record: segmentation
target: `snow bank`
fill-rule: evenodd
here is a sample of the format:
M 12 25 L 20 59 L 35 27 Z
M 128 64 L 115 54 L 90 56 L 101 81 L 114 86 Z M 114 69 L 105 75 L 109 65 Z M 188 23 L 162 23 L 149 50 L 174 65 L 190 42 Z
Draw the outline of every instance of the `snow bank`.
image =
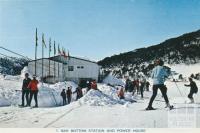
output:
M 40 107 L 50 107 L 61 106 L 62 104 L 62 96 L 61 98 L 60 94 L 63 89 L 66 89 L 71 86 L 72 88 L 72 93 L 77 88 L 77 84 L 76 84 L 73 82 L 67 81 L 69 82 L 60 82 L 53 85 L 43 84 L 43 86 L 40 82 L 39 87 L 39 91 L 38 95 L 39 103 L 38 103 Z M 75 101 L 76 97 L 76 95 L 73 95 L 72 97 L 72 101 Z
M 4 78 L 3 76 L 0 76 L 0 107 L 5 106 L 15 105 L 14 106 L 21 104 L 21 90 L 23 78 L 22 78 L 25 73 L 27 73 L 26 69 L 23 70 L 21 76 L 12 76 L 8 75 Z M 40 83 L 38 86 L 39 90 L 38 97 L 38 103 L 39 107 L 53 107 L 62 105 L 62 99 L 60 95 L 62 89 L 66 89 L 71 86 L 73 91 L 77 88 L 77 85 L 73 82 L 60 82 L 53 85 L 45 84 Z M 76 96 L 74 93 L 72 101 L 74 101 L 76 97 Z M 34 101 L 34 97 L 32 100 L 32 106 L 35 105 Z
M 110 74 L 103 80 L 103 84 L 104 83 L 112 85 L 119 85 L 124 86 L 125 84 L 122 79 L 119 79 L 115 77 L 111 74 Z
M 118 96 L 117 95 L 117 90 L 115 88 L 107 86 L 107 85 L 98 84 L 98 89 L 100 90 L 93 90 L 93 89 L 89 91 L 86 95 L 82 96 L 84 97 L 80 99 L 80 103 L 83 104 L 89 105 L 92 106 L 110 106 L 120 104 L 124 104 L 125 102 L 126 101 L 119 100 Z
M 28 73 L 30 78 L 31 76 L 32 78 L 32 76 L 29 71 L 28 67 L 24 67 L 22 71 L 21 72 L 21 78 L 25 79 L 23 78 L 25 78 L 25 74 Z
M 92 106 L 99 106 L 114 105 L 122 103 L 117 99 L 115 99 L 111 97 L 110 96 L 103 93 L 99 91 L 95 90 L 91 90 L 80 100 L 81 104 L 86 104 Z
M 20 80 L 20 78 L 21 77 L 17 76 L 6 75 L 4 78 L 4 80 L 11 80 L 15 81 L 16 80 Z

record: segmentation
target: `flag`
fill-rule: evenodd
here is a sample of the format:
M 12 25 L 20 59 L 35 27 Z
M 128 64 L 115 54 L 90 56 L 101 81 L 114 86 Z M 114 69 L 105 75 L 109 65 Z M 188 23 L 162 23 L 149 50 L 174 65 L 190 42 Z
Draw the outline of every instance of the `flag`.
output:
M 62 53 L 60 49 L 59 43 L 58 45 L 58 54 L 61 55 Z
M 54 55 L 56 55 L 56 44 L 54 40 Z
M 38 42 L 37 31 L 37 27 L 36 30 L 36 39 L 35 37 L 36 41 L 36 46 L 38 46 Z
M 51 52 L 51 38 L 49 38 L 49 52 Z
M 46 49 L 46 46 L 44 38 L 44 34 L 42 34 L 42 44 Z
M 64 48 L 62 48 L 62 54 L 64 57 L 68 57 L 66 55 L 66 52 Z

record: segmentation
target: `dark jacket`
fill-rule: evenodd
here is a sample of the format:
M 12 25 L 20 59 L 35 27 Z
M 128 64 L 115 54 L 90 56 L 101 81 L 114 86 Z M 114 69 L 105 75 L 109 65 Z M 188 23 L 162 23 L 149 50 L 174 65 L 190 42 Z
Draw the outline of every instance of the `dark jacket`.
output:
M 70 98 L 71 98 L 72 94 L 72 93 L 71 89 L 68 89 L 67 92 L 67 97 Z
M 190 93 L 191 92 L 197 93 L 198 92 L 198 88 L 195 82 L 193 80 L 192 83 L 191 81 L 189 85 L 186 85 L 184 86 L 191 87 Z
M 31 81 L 31 79 L 29 78 L 23 80 L 22 90 L 29 90 L 28 86 Z
M 73 93 L 77 93 L 77 99 L 81 98 L 83 95 L 82 88 L 78 87 L 77 87 L 75 92 Z
M 66 94 L 64 90 L 63 92 L 62 90 L 61 95 L 63 98 L 66 98 Z

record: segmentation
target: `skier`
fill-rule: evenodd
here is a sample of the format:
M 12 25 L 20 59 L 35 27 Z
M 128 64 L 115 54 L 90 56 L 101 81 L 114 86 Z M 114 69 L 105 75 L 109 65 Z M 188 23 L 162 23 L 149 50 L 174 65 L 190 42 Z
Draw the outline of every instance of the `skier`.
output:
M 132 95 L 133 97 L 136 91 L 136 82 L 135 78 L 132 82 L 133 88 Z
M 139 85 L 140 83 L 138 78 L 135 82 L 136 86 L 137 94 L 141 93 L 140 92 L 140 88 Z
M 64 88 L 61 93 L 61 97 L 63 98 L 63 106 L 66 105 L 66 93 Z
M 133 81 L 130 80 L 129 85 L 129 92 L 132 92 L 132 94 L 134 90 L 134 86 Z
M 68 104 L 72 103 L 71 102 L 72 96 L 72 87 L 68 87 L 67 94 Z
M 124 91 L 123 87 L 121 87 L 118 93 L 118 97 L 121 99 L 125 99 L 124 95 Z
M 143 98 L 143 94 L 145 85 L 145 80 L 143 78 L 140 82 L 141 86 L 140 84 L 140 88 L 141 98 Z
M 149 91 L 149 88 L 150 84 L 148 80 L 146 83 L 146 91 Z
M 194 103 L 194 101 L 193 94 L 198 92 L 198 88 L 196 84 L 190 76 L 189 80 L 190 84 L 189 85 L 185 84 L 186 87 L 190 87 L 190 92 L 188 96 L 188 98 L 192 101 L 189 103 Z
M 29 89 L 30 87 L 30 95 L 29 106 L 31 106 L 32 97 L 34 96 L 35 104 L 35 106 L 33 107 L 37 108 L 38 106 L 38 98 L 37 100 L 38 92 L 38 83 L 39 83 L 37 79 L 36 80 L 36 75 L 33 75 L 33 81 L 32 79 L 28 86 Z
M 91 88 L 91 84 L 89 80 L 86 82 L 87 89 L 87 93 Z
M 154 100 L 157 95 L 157 92 L 159 88 L 165 100 L 166 104 L 169 109 L 173 109 L 173 106 L 170 105 L 167 94 L 167 87 L 164 85 L 165 79 L 166 78 L 169 76 L 163 66 L 164 64 L 165 63 L 161 60 L 159 60 L 155 61 L 155 63 L 156 67 L 154 68 L 152 72 L 151 77 L 153 80 L 153 94 L 150 100 L 148 107 L 147 106 L 146 110 L 155 110 L 152 106 Z
M 28 87 L 29 84 L 31 80 L 29 77 L 29 75 L 27 72 L 25 75 L 25 79 L 23 80 L 22 91 L 22 104 L 20 106 L 24 107 L 24 97 L 26 97 L 26 105 L 27 107 L 29 103 L 29 99 L 30 89 Z
M 76 101 L 77 100 L 79 99 L 84 96 L 83 95 L 82 89 L 79 85 L 76 89 L 77 90 L 73 93 L 77 93 Z
M 130 87 L 130 79 L 128 78 L 126 80 L 125 89 L 126 93 L 129 89 Z
M 96 80 L 93 80 L 91 83 L 91 89 L 97 90 L 97 85 Z

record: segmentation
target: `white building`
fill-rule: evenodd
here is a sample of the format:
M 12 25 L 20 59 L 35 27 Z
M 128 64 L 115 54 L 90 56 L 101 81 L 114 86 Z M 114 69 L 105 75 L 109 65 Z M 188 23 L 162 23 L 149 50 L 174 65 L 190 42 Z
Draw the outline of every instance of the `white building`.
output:
M 94 79 L 98 81 L 99 76 L 100 72 L 100 66 L 95 62 L 88 60 L 75 57 L 70 57 L 70 58 L 60 55 L 58 56 L 53 57 L 49 58 L 45 58 L 36 60 L 37 61 L 34 60 L 28 63 L 28 67 L 31 74 L 35 74 L 35 62 L 36 64 L 36 76 L 41 77 L 44 81 L 48 82 L 53 83 L 61 81 L 65 81 L 69 80 L 71 81 L 78 82 L 81 80 L 89 80 Z M 43 62 L 43 75 L 42 72 L 42 60 Z

